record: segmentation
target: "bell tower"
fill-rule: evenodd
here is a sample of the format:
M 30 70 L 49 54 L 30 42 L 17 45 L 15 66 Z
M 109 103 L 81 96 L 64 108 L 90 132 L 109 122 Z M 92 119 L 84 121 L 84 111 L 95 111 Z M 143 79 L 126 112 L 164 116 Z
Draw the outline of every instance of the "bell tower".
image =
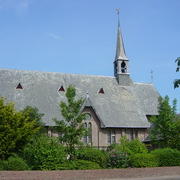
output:
M 124 45 L 123 39 L 120 27 L 119 13 L 119 9 L 117 9 L 118 21 L 117 36 L 116 53 L 115 59 L 114 62 L 114 76 L 116 77 L 118 84 L 123 85 L 130 85 L 132 82 L 131 78 L 130 80 L 129 67 L 129 61 L 126 55 Z

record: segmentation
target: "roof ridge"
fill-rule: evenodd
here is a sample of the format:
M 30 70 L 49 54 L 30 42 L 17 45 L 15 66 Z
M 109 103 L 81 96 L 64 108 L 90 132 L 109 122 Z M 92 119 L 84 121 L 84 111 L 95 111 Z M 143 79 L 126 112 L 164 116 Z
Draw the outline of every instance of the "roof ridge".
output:
M 4 68 L 0 68 L 0 70 L 15 71 L 24 72 L 28 72 L 43 73 L 50 73 L 55 74 L 68 75 L 83 76 L 88 76 L 97 77 L 110 78 L 114 79 L 116 77 L 112 76 L 99 75 L 89 74 L 80 74 L 76 73 L 78 74 L 74 73 L 70 73 L 56 72 L 51 72 L 47 71 L 49 72 L 45 71 L 31 70 L 24 70 L 14 69 Z
M 148 85 L 152 85 L 153 87 L 153 84 L 151 83 L 139 82 L 134 82 L 134 84 L 139 84 Z

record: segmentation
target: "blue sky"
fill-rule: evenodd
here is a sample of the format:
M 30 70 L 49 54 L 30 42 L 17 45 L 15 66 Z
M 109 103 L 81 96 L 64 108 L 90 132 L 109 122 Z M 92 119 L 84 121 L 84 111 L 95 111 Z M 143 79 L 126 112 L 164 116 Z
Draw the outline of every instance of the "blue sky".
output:
M 175 73 L 176 65 L 173 61 L 180 56 L 180 17 L 179 13 L 180 5 L 180 0 L 83 0 L 0 0 L 0 68 L 7 68 L 25 70 L 33 70 L 53 72 L 57 72 L 113 76 L 113 64 L 115 53 L 116 39 L 117 21 L 116 8 L 120 8 L 120 18 L 126 53 L 130 61 L 130 71 L 132 79 L 137 82 L 151 82 L 151 76 L 150 71 L 153 70 L 153 82 L 156 87 L 162 96 L 168 95 L 172 99 L 177 97 L 178 103 L 178 110 L 180 113 L 180 89 L 173 90 L 173 80 L 180 77 L 180 73 Z

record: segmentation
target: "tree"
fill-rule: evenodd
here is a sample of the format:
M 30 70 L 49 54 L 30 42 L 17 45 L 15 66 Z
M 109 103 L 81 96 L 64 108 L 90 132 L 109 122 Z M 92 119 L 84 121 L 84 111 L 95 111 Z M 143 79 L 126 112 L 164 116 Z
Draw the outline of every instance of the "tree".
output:
M 40 128 L 36 120 L 29 116 L 29 113 L 25 110 L 20 112 L 16 111 L 13 103 L 5 103 L 5 99 L 4 98 L 0 98 L 0 159 L 6 159 L 13 153 L 20 151 L 29 140 L 32 136 L 38 132 Z M 34 109 L 29 107 L 29 110 L 34 111 L 32 110 Z
M 179 72 L 180 68 L 180 57 L 178 57 L 175 61 L 177 64 L 176 72 Z M 174 88 L 176 88 L 180 87 L 180 79 L 175 79 L 174 84 Z
M 61 113 L 64 119 L 59 121 L 55 119 L 56 127 L 57 125 L 56 130 L 61 134 L 59 137 L 60 142 L 64 144 L 65 144 L 68 155 L 69 153 L 70 159 L 70 160 L 75 159 L 76 155 L 75 154 L 75 147 L 82 143 L 81 142 L 82 137 L 85 135 L 86 131 L 84 127 L 83 126 L 82 122 L 85 118 L 85 114 L 82 113 L 81 110 L 84 101 L 82 98 L 78 99 L 76 99 L 76 90 L 73 86 L 69 86 L 67 89 L 66 94 L 67 102 L 61 102 L 60 105 Z
M 150 137 L 152 141 L 152 143 L 161 145 L 163 147 L 168 147 L 180 149 L 180 124 L 178 118 L 176 114 L 176 105 L 177 101 L 175 99 L 173 102 L 173 106 L 172 108 L 169 104 L 169 97 L 167 96 L 164 98 L 161 97 L 159 100 L 159 115 L 151 118 L 150 121 L 152 124 L 152 126 L 150 130 Z
M 43 131 L 45 126 L 44 125 L 43 121 L 42 123 L 42 118 L 44 115 L 43 113 L 39 113 L 39 111 L 37 107 L 27 106 L 21 111 L 24 115 L 24 116 L 29 118 L 31 122 L 32 121 L 35 121 L 36 123 L 36 127 L 39 127 L 41 131 Z M 38 132 L 40 132 L 39 130 Z

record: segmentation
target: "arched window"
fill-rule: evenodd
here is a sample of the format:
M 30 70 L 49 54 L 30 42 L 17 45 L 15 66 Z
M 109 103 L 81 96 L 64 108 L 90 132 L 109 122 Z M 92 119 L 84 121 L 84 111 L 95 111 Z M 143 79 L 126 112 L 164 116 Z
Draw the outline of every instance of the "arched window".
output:
M 125 62 L 123 61 L 121 64 L 121 71 L 122 73 L 126 73 L 127 71 L 127 67 Z
M 88 143 L 91 144 L 92 140 L 92 125 L 90 121 L 88 124 Z
M 83 141 L 86 145 L 87 143 L 87 136 L 86 134 L 83 138 Z M 84 123 L 84 128 L 87 129 L 87 123 Z
M 114 74 L 116 77 L 118 70 L 117 61 L 115 61 L 114 64 Z
M 91 122 L 87 123 L 84 123 L 84 127 L 87 131 L 87 133 L 83 138 L 83 142 L 86 144 L 91 144 L 92 142 L 92 126 Z
M 87 128 L 87 123 L 84 123 L 84 128 Z

